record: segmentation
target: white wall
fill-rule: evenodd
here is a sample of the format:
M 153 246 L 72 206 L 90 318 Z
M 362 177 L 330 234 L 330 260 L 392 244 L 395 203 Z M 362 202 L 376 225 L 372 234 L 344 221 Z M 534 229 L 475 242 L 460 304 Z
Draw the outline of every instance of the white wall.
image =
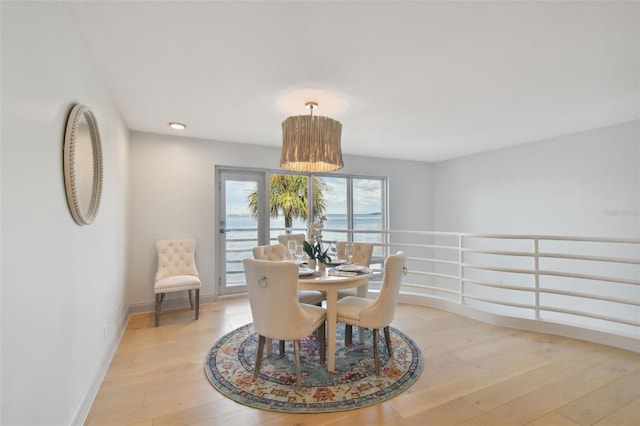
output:
M 435 229 L 442 231 L 520 234 L 550 234 L 640 238 L 640 123 L 636 121 L 500 150 L 437 163 L 435 167 Z
M 128 132 L 101 82 L 83 43 L 66 13 L 57 2 L 3 2 L 1 6 L 2 55 L 1 206 L 2 244 L 1 297 L 2 381 L 1 424 L 6 425 L 61 425 L 81 420 L 100 374 L 118 337 L 115 330 L 121 325 L 127 306 L 125 283 L 127 254 L 128 188 Z M 64 129 L 69 112 L 75 103 L 88 104 L 97 118 L 102 136 L 104 159 L 104 191 L 101 208 L 93 225 L 79 227 L 72 219 L 65 196 L 62 161 Z M 107 328 L 107 339 L 103 337 L 105 324 Z
M 204 297 L 215 295 L 215 238 L 217 230 L 215 223 L 215 165 L 261 168 L 279 170 L 280 149 L 260 146 L 228 143 L 197 139 L 133 132 L 131 136 L 130 160 L 131 192 L 131 228 L 130 267 L 128 278 L 131 303 L 147 310 L 154 299 L 152 286 L 156 265 L 154 244 L 157 239 L 170 238 L 193 237 L 197 239 L 197 265 L 204 284 L 200 294 Z M 338 173 L 365 175 L 389 176 L 390 198 L 390 225 L 392 229 L 429 229 L 433 226 L 432 214 L 432 165 L 427 163 L 360 157 L 344 156 L 345 168 Z
M 559 235 L 640 239 L 640 121 L 635 121 L 438 163 L 435 167 L 435 226 L 437 230 L 476 233 Z M 617 284 L 600 280 L 569 279 L 542 274 L 539 279 L 539 287 L 545 289 L 561 289 L 637 301 L 640 289 L 636 286 Z M 640 277 L 638 265 L 542 258 L 539 265 L 542 270 L 563 271 L 636 280 Z M 539 304 L 562 309 L 573 308 L 616 318 L 637 319 L 639 309 L 608 302 L 595 302 L 586 298 L 564 297 L 542 292 Z M 543 241 L 539 247 L 542 252 L 577 254 L 626 258 L 637 258 L 640 254 L 634 245 Z M 545 311 L 539 315 L 542 320 L 552 323 L 557 322 L 627 336 L 638 336 L 636 327 Z M 534 287 L 534 277 L 530 275 L 464 268 L 464 277 L 480 281 Z M 500 288 L 466 285 L 465 292 L 492 300 L 507 300 L 530 305 L 535 303 L 533 293 L 514 292 Z M 529 269 L 534 267 L 534 260 L 528 257 L 479 255 L 466 253 L 465 262 L 479 265 Z M 532 251 L 534 246 L 530 240 L 498 240 L 465 238 L 465 245 L 491 250 Z M 465 303 L 490 311 L 529 318 L 534 314 L 530 309 L 509 308 L 476 302 L 468 298 Z M 437 279 L 438 286 L 459 286 L 456 281 Z M 438 266 L 437 272 L 458 274 L 444 266 Z

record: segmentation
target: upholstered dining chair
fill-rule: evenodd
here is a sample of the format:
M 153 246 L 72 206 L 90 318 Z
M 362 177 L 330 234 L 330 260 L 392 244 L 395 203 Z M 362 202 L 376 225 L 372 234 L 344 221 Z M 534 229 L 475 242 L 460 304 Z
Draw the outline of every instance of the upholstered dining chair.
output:
M 320 363 L 325 364 L 325 331 L 326 309 L 318 306 L 303 304 L 299 303 L 297 295 L 298 266 L 290 262 L 278 262 L 250 259 L 245 259 L 243 262 L 255 331 L 259 336 L 253 379 L 255 381 L 259 374 L 266 339 L 293 340 L 296 369 L 296 387 L 300 390 L 302 381 L 300 361 L 300 347 L 299 340 L 310 335 L 317 329 L 320 346 Z
M 284 245 L 280 244 L 269 245 L 257 246 L 253 248 L 253 255 L 254 259 L 274 261 L 282 261 L 286 259 L 286 249 Z M 299 302 L 314 305 L 320 306 L 325 298 L 325 296 L 321 291 L 305 290 L 298 290 L 298 294 Z
M 364 266 L 369 267 L 372 255 L 373 249 L 373 243 L 354 242 L 355 248 L 355 253 L 352 258 L 352 262 Z M 339 259 L 347 260 L 348 258 L 345 253 L 346 241 L 338 241 L 336 245 L 337 249 L 336 256 Z
M 274 244 L 270 245 L 257 246 L 253 248 L 253 259 L 273 261 L 284 261 L 286 258 L 286 249 L 284 245 L 280 244 Z M 298 290 L 297 293 L 299 302 L 317 306 L 321 306 L 325 298 L 325 294 L 323 292 L 311 290 Z M 272 339 L 268 338 L 266 343 L 267 345 L 267 356 L 271 356 Z M 279 341 L 279 351 L 281 355 L 284 354 L 284 341 Z
M 156 243 L 156 248 L 158 260 L 158 268 L 155 276 L 154 291 L 156 296 L 155 313 L 155 327 L 159 326 L 159 317 L 166 293 L 186 290 L 188 291 L 191 308 L 195 310 L 195 319 L 199 320 L 199 296 L 201 285 L 195 262 L 196 239 L 182 239 L 180 240 L 158 240 Z M 192 291 L 195 290 L 195 304 L 192 298 Z
M 285 246 L 285 250 L 288 246 L 288 242 L 292 240 L 296 241 L 297 245 L 303 245 L 306 237 L 305 233 L 297 233 L 295 234 L 284 234 L 278 235 L 278 243 L 279 243 Z M 303 256 L 303 260 L 307 258 L 306 252 Z M 285 257 L 287 252 L 285 251 Z
M 379 330 L 383 328 L 388 355 L 393 356 L 389 329 L 389 325 L 393 320 L 398 296 L 406 261 L 406 255 L 401 250 L 385 260 L 383 280 L 380 291 L 375 300 L 358 297 L 346 297 L 338 301 L 337 308 L 337 322 L 345 323 L 345 346 L 351 345 L 352 335 L 352 326 L 367 328 L 373 329 L 373 346 L 376 374 L 380 376 Z
M 270 245 L 266 245 L 258 246 L 253 247 L 253 255 L 254 259 L 276 261 L 282 261 L 286 259 L 286 249 L 285 245 L 281 244 L 274 244 Z
M 373 251 L 373 244 L 361 242 L 354 242 L 355 248 L 355 253 L 352 259 L 353 263 L 369 268 Z M 343 260 L 347 260 L 348 258 L 345 253 L 346 241 L 338 241 L 336 245 L 337 250 L 336 253 L 336 258 Z M 342 289 L 337 292 L 338 300 L 348 296 L 356 296 L 356 290 L 352 289 Z

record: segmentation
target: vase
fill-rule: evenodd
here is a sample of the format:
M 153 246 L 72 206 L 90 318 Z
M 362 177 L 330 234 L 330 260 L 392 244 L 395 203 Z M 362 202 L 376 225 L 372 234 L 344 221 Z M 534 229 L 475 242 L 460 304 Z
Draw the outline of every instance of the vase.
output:
M 316 269 L 316 260 L 314 259 L 308 259 L 307 263 L 308 267 L 308 268 L 312 269 Z
M 318 262 L 319 266 L 318 269 L 323 275 L 326 271 L 326 264 L 322 262 Z

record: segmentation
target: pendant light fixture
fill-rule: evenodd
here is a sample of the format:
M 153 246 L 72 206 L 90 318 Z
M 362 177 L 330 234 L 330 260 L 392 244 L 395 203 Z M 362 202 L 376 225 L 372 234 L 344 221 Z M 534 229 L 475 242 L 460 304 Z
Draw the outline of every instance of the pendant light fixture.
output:
M 341 148 L 341 123 L 331 118 L 320 116 L 314 116 L 313 112 L 318 106 L 317 102 L 310 101 L 304 104 L 310 111 L 309 115 L 290 116 L 282 122 L 283 144 L 281 153 L 280 166 L 285 169 L 298 172 L 331 172 L 343 168 L 343 162 Z

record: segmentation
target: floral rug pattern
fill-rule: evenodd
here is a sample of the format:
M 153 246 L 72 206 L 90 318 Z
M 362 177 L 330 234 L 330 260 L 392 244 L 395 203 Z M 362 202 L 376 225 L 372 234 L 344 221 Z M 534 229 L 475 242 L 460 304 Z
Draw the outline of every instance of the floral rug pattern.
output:
M 404 391 L 416 381 L 422 371 L 423 363 L 421 351 L 411 339 L 396 329 L 390 327 L 393 352 L 393 357 L 388 357 L 384 338 L 380 332 L 381 372 L 380 378 L 375 375 L 371 330 L 366 330 L 364 344 L 360 344 L 358 331 L 354 326 L 353 346 L 344 348 L 344 326 L 338 323 L 336 349 L 336 371 L 332 374 L 328 372 L 325 365 L 320 365 L 318 352 L 319 344 L 315 334 L 301 341 L 300 348 L 302 379 L 302 391 L 295 390 L 295 366 L 292 341 L 286 341 L 284 356 L 279 355 L 278 341 L 273 341 L 272 356 L 263 358 L 260 374 L 256 382 L 252 381 L 258 337 L 253 328 L 253 324 L 247 324 L 222 337 L 210 350 L 205 361 L 205 371 L 209 380 L 216 389 L 229 398 L 248 406 L 274 411 L 304 413 L 314 413 L 340 411 L 365 407 L 388 399 Z

